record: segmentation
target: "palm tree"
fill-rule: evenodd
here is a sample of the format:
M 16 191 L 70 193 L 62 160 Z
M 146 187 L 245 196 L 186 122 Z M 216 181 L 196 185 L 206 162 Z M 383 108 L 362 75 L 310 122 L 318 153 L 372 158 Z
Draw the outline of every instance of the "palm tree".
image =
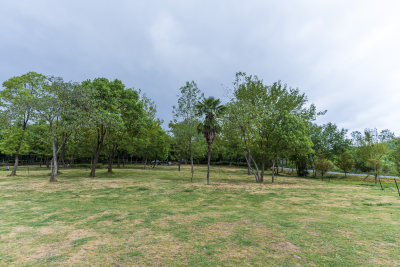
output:
M 219 130 L 219 126 L 218 123 L 217 118 L 221 116 L 225 110 L 225 106 L 221 105 L 221 101 L 212 97 L 208 97 L 210 98 L 205 98 L 196 105 L 199 117 L 205 115 L 204 121 L 198 125 L 197 129 L 199 133 L 202 133 L 206 140 L 208 147 L 208 159 L 207 180 L 207 184 L 209 184 L 209 176 L 211 153 L 211 146 Z

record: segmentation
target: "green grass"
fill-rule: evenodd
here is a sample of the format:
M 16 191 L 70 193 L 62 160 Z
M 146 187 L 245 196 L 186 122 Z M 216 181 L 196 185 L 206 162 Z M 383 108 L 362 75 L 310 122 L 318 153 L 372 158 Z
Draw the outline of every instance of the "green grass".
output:
M 389 183 L 384 183 L 385 191 L 367 181 L 356 178 L 308 179 L 277 175 L 275 184 L 271 184 L 267 175 L 265 184 L 256 184 L 253 177 L 247 175 L 247 170 L 238 168 L 213 167 L 211 171 L 211 186 L 205 185 L 205 166 L 196 167 L 195 178 L 190 182 L 190 170 L 186 165 L 179 173 L 174 166 L 145 170 L 138 166 L 117 170 L 109 176 L 104 169 L 99 170 L 96 178 L 89 178 L 86 168 L 62 170 L 57 183 L 48 183 L 48 169 L 33 167 L 23 169 L 17 177 L 7 177 L 8 172 L 0 171 L 0 266 L 20 265 L 31 266 L 63 265 L 84 266 L 133 265 L 194 266 L 241 266 L 245 265 L 306 266 L 391 266 L 400 264 L 400 199 L 395 188 Z

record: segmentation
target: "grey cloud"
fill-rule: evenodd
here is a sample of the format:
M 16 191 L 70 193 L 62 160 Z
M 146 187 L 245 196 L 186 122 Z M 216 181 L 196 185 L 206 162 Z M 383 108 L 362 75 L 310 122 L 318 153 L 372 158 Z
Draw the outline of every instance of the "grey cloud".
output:
M 32 70 L 46 74 L 59 75 L 68 80 L 79 81 L 100 76 L 121 79 L 127 86 L 140 88 L 157 103 L 159 116 L 167 122 L 171 119 L 171 108 L 175 103 L 178 89 L 187 80 L 195 80 L 206 94 L 224 98 L 226 87 L 231 85 L 236 71 L 245 71 L 259 76 L 269 83 L 280 79 L 294 87 L 299 87 L 320 110 L 328 109 L 328 114 L 318 122 L 332 121 L 351 130 L 359 130 L 367 127 L 390 128 L 400 134 L 399 116 L 400 107 L 397 103 L 400 96 L 397 87 L 400 81 L 399 52 L 400 39 L 397 35 L 400 29 L 400 20 L 396 12 L 400 6 L 397 1 L 314 1 L 310 0 L 296 1 L 87 1 L 6 1 L 0 3 L 0 55 L 2 60 L 0 66 L 0 80 Z

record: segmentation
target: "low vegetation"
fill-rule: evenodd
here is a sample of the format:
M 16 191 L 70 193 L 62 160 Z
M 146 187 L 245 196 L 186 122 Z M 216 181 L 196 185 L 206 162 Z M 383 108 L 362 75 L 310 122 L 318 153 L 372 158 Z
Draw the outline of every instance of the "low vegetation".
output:
M 367 180 L 351 177 L 332 177 L 331 182 L 327 179 L 293 177 L 288 174 L 276 176 L 272 185 L 267 178 L 262 184 L 255 184 L 253 178 L 247 174 L 247 169 L 222 167 L 211 167 L 212 178 L 208 187 L 205 183 L 206 166 L 198 166 L 191 182 L 191 165 L 184 165 L 179 173 L 174 166 L 143 169 L 143 165 L 122 169 L 116 169 L 111 175 L 104 169 L 98 169 L 95 178 L 88 178 L 88 169 L 62 169 L 55 184 L 48 181 L 49 169 L 34 167 L 20 167 L 18 176 L 9 177 L 7 171 L 0 171 L 0 266 L 15 265 L 37 266 L 54 265 L 95 266 L 109 265 L 213 266 L 218 265 L 233 266 L 260 265 L 313 266 L 317 265 L 340 266 L 360 265 L 365 266 L 398 265 L 400 261 L 400 198 L 393 183 L 383 183 L 385 191 L 374 185 L 374 178 Z

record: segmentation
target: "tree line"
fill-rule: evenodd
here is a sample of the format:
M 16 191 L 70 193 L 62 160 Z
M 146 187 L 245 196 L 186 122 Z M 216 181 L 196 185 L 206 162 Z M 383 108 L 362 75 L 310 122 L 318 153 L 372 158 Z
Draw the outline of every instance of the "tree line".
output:
M 278 166 L 290 168 L 300 176 L 324 174 L 333 168 L 339 169 L 346 173 L 356 170 L 373 174 L 376 182 L 380 173 L 400 174 L 400 141 L 388 130 L 367 129 L 363 132 L 353 132 L 349 135 L 347 129 L 341 129 L 334 123 L 319 125 L 315 124 L 316 117 L 325 115 L 326 111 L 318 112 L 316 108 L 299 89 L 290 87 L 280 81 L 268 85 L 256 76 L 238 72 L 232 84 L 229 102 L 222 104 L 220 99 L 205 97 L 194 81 L 188 82 L 180 88 L 177 103 L 172 110 L 173 118 L 167 131 L 162 128 L 162 121 L 156 117 L 156 104 L 141 91 L 126 87 L 119 79 L 98 78 L 81 82 L 66 82 L 61 77 L 46 76 L 33 71 L 4 81 L 0 96 L 0 153 L 14 159 L 10 175 L 16 175 L 21 158 L 29 156 L 34 162 L 47 165 L 51 169 L 50 181 L 54 183 L 60 168 L 79 163 L 90 163 L 90 177 L 95 177 L 99 163 L 107 164 L 108 173 L 112 173 L 115 160 L 125 162 L 141 161 L 145 165 L 171 161 L 177 162 L 179 171 L 182 162 L 190 163 L 192 179 L 195 169 L 194 162 L 207 163 L 207 183 L 209 183 L 211 161 L 229 164 L 246 165 L 249 173 L 259 183 L 263 183 L 266 170 L 272 170 L 272 183 Z

